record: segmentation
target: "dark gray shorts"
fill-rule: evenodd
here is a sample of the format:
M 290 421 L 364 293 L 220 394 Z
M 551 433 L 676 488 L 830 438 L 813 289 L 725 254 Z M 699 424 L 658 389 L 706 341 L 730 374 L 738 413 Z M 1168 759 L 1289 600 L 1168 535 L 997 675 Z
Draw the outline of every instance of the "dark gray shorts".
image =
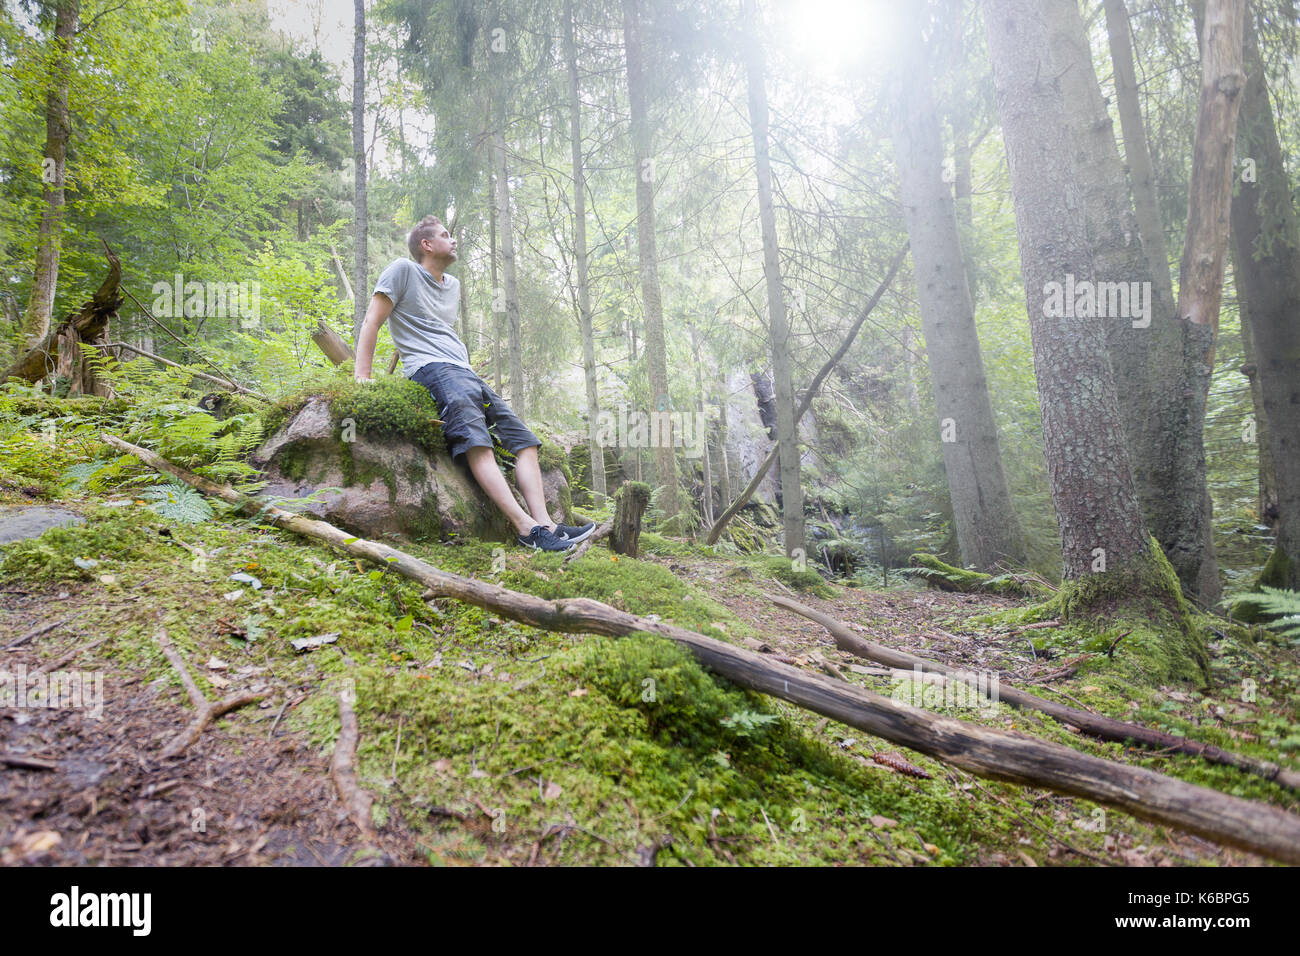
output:
M 423 366 L 410 378 L 428 389 L 437 403 L 449 452 L 454 459 L 473 447 L 493 447 L 493 437 L 488 424 L 493 428 L 501 445 L 513 454 L 531 446 L 540 446 L 541 442 L 521 421 L 498 394 L 471 370 L 451 363 L 435 362 Z

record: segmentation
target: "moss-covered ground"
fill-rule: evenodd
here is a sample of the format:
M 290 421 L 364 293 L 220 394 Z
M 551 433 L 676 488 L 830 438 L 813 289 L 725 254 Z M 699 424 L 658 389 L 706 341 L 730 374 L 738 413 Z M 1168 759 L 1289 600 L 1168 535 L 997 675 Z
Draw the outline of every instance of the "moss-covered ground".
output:
M 125 489 L 81 491 L 66 481 L 66 467 L 96 453 L 10 429 L 0 487 L 0 503 L 57 502 L 82 514 L 87 523 L 0 547 L 0 644 L 48 620 L 69 618 L 65 628 L 33 640 L 25 652 L 47 663 L 73 646 L 106 637 L 79 665 L 102 669 L 117 694 L 147 706 L 142 687 L 168 687 L 173 709 L 183 700 L 179 680 L 152 636 L 163 625 L 213 699 L 264 682 L 270 706 L 235 711 L 206 734 L 202 747 L 254 753 L 256 741 L 293 738 L 315 761 L 302 767 L 315 774 L 338 737 L 337 689 L 350 680 L 360 721 L 360 783 L 375 796 L 374 823 L 400 858 L 438 864 L 768 864 L 777 863 L 893 865 L 1239 863 L 1259 860 L 1077 799 L 983 780 L 776 700 L 757 697 L 706 673 L 676 645 L 644 635 L 615 639 L 545 632 L 454 601 L 425 602 L 412 582 L 222 509 L 198 525 L 169 520 Z M 416 543 L 407 550 L 440 567 L 548 598 L 580 595 L 769 652 L 795 666 L 835 671 L 851 682 L 885 694 L 910 690 L 908 679 L 839 653 L 821 627 L 773 606 L 767 595 L 788 593 L 854 626 L 871 640 L 972 669 L 987 669 L 1036 693 L 1295 767 L 1300 749 L 1300 653 L 1267 632 L 1193 614 L 1183 622 L 1117 605 L 1108 613 L 1069 615 L 1063 599 L 1029 604 L 996 594 L 939 593 L 912 579 L 888 590 L 840 587 L 776 554 L 743 554 L 646 531 L 635 561 L 598 546 L 577 562 L 484 542 Z M 1090 740 L 1045 717 L 996 707 L 965 707 L 933 703 L 951 716 L 1026 733 L 1293 810 L 1296 795 L 1268 781 L 1181 755 L 1151 753 Z M 1180 666 L 1171 649 L 1191 639 L 1205 648 L 1205 668 Z M 7 819 L 0 808 L 0 847 L 34 821 Z M 326 633 L 338 639 L 307 654 L 289 642 Z M 255 795 L 264 781 L 252 771 L 227 785 Z M 230 837 L 256 858 L 256 832 Z
M 283 699 L 302 695 L 279 726 L 326 753 L 338 735 L 337 682 L 354 680 L 361 725 L 360 782 L 376 796 L 376 823 L 406 835 L 430 863 L 631 863 L 667 838 L 659 864 L 1086 862 L 1223 861 L 1243 858 L 1079 801 L 975 779 L 914 753 L 903 754 L 930 779 L 902 775 L 869 758 L 897 749 L 777 701 L 762 699 L 710 676 L 673 644 L 648 636 L 611 639 L 540 631 L 455 602 L 425 603 L 414 584 L 230 514 L 194 526 L 172 525 L 131 499 L 73 501 L 88 523 L 3 547 L 0 576 L 13 587 L 55 583 L 96 616 L 96 631 L 111 638 L 96 654 L 110 672 L 180 685 L 150 636 L 161 622 L 201 676 L 205 660 L 266 669 Z M 758 639 L 799 664 L 833 658 L 848 678 L 888 694 L 892 680 L 842 659 L 817 628 L 772 608 L 761 596 L 785 588 L 867 628 L 874 637 L 912 646 L 920 629 L 978 643 L 1016 669 L 1015 609 L 912 589 L 884 593 L 843 589 L 781 573 L 790 563 L 771 557 L 725 557 L 650 535 L 643 560 L 617 558 L 599 547 L 567 568 L 558 558 L 474 543 L 411 548 L 437 566 L 547 597 L 583 595 L 730 640 Z M 1213 641 L 1216 685 L 1134 683 L 1123 662 L 1138 655 L 1133 633 L 1105 655 L 1118 624 L 1097 632 L 1074 626 L 1027 631 L 1043 654 L 1097 653 L 1073 677 L 1050 688 L 1100 710 L 1286 762 L 1296 750 L 1295 652 L 1237 630 Z M 1291 805 L 1291 795 L 1268 782 L 1186 758 L 1138 753 L 1081 739 L 1049 720 L 999 708 L 953 714 L 1027 732 L 1250 797 Z M 308 654 L 294 653 L 290 640 L 337 631 L 338 642 Z M 263 733 L 252 711 L 233 714 L 223 725 L 232 735 Z M 211 697 L 229 692 L 200 678 Z

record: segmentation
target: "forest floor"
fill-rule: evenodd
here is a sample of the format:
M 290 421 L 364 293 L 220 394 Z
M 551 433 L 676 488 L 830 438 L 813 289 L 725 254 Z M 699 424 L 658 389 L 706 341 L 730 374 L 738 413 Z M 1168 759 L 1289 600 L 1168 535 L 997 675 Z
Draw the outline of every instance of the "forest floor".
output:
M 176 525 L 130 498 L 87 497 L 57 502 L 83 515 L 87 523 L 0 547 L 0 671 L 29 675 L 37 668 L 102 680 L 102 698 L 56 708 L 46 697 L 0 708 L 0 864 L 427 864 L 1240 865 L 1263 860 L 1078 799 L 986 780 L 788 705 L 717 682 L 671 643 L 649 636 L 612 639 L 540 631 L 452 601 L 425 602 L 415 584 L 229 513 L 197 525 Z M 720 636 L 889 695 L 900 687 L 900 675 L 841 653 L 820 626 L 772 605 L 765 595 L 791 593 L 877 642 L 972 670 L 989 670 L 1036 693 L 1295 766 L 1300 653 L 1264 633 L 1212 640 L 1212 686 L 1124 684 L 1107 655 L 1097 654 L 1068 678 L 1051 674 L 1099 635 L 1068 627 L 1014 624 L 1013 600 L 931 591 L 908 579 L 887 591 L 819 584 L 778 557 L 709 553 L 685 542 L 645 535 L 642 560 L 616 558 L 601 545 L 567 568 L 556 557 L 480 542 L 404 546 L 432 564 L 549 598 L 582 595 Z M 1086 739 L 1050 719 L 997 706 L 943 706 L 933 708 L 1296 810 L 1295 794 L 1262 779 L 1179 755 L 1144 752 Z M 359 781 L 375 798 L 371 841 L 350 820 L 329 776 L 342 685 L 354 691 L 360 724 Z M 162 627 L 211 701 L 239 692 L 267 696 L 214 722 L 176 759 L 159 754 L 194 716 L 188 696 L 155 638 Z M 308 652 L 295 651 L 290 640 L 324 635 L 333 641 Z M 11 642 L 47 624 L 56 626 L 9 650 Z

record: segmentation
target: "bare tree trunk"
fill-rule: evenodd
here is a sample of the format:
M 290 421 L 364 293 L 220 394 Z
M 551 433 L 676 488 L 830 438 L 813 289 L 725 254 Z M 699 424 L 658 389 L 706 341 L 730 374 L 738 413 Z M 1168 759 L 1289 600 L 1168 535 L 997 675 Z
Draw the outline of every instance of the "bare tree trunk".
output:
M 574 241 L 577 287 L 577 305 L 581 337 L 589 430 L 589 446 L 594 506 L 603 507 L 607 491 L 603 449 L 598 441 L 600 413 L 588 274 L 588 257 L 586 227 L 586 181 L 581 129 L 581 103 L 579 91 L 573 0 L 565 0 L 565 53 L 568 69 L 572 164 L 574 187 Z
M 1118 405 L 1136 486 L 1149 527 L 1164 549 L 1187 592 L 1211 605 L 1219 597 L 1218 575 L 1210 529 L 1204 469 L 1190 445 L 1184 444 L 1182 458 L 1167 455 L 1169 436 L 1178 432 L 1184 412 L 1184 386 L 1177 372 L 1183 364 L 1183 325 L 1175 320 L 1175 303 L 1163 295 L 1169 284 L 1167 266 L 1163 278 L 1154 274 L 1129 197 L 1111 120 L 1096 74 L 1086 29 L 1075 0 L 1047 0 L 1043 5 L 1072 134 L 1097 294 L 1097 306 L 1120 306 L 1118 313 L 1101 316 L 1115 382 L 1124 384 Z M 1144 289 L 1145 314 L 1139 317 L 1131 291 Z M 1188 494 L 1169 494 L 1170 487 L 1189 489 Z M 1102 289 L 1117 290 L 1103 300 Z
M 1077 579 L 1101 569 L 1113 573 L 1137 562 L 1149 552 L 1148 536 L 1135 490 L 1119 419 L 1114 381 L 1106 355 L 1103 329 L 1093 320 L 1050 315 L 1046 300 L 1049 284 L 1065 284 L 1067 275 L 1091 281 L 1080 191 L 1074 168 L 1062 94 L 1055 84 L 1041 80 L 1061 73 L 1050 54 L 1048 31 L 1036 0 L 983 0 L 984 17 L 1008 159 L 1038 386 L 1049 480 L 1062 539 L 1063 565 L 1066 579 Z
M 1155 286 L 1157 301 L 1174 302 L 1167 249 L 1156 196 L 1154 172 L 1139 101 L 1129 17 L 1124 0 L 1103 0 L 1111 59 L 1113 64 L 1117 103 L 1124 145 L 1124 157 L 1131 183 L 1138 234 Z
M 943 178 L 943 155 L 939 121 L 926 72 L 927 58 L 921 34 L 921 18 L 917 16 L 909 23 L 907 36 L 902 40 L 908 69 L 899 75 L 895 148 L 904 216 L 908 229 L 946 473 L 963 565 L 989 570 L 1001 564 L 1024 566 L 1027 558 L 1005 475 L 963 260 L 953 196 Z
M 69 86 L 71 63 L 71 45 L 78 28 L 80 0 L 58 0 L 46 93 L 46 138 L 42 176 L 44 205 L 38 235 L 32 287 L 20 328 L 20 336 L 15 357 L 37 346 L 47 337 L 52 319 L 61 253 L 61 230 L 64 218 L 66 157 L 67 142 L 70 135 Z
M 492 198 L 489 204 L 490 237 L 491 303 L 490 308 L 493 330 L 493 352 L 494 388 L 499 394 L 503 387 L 502 376 L 501 341 L 502 333 L 499 306 L 505 303 L 498 301 L 504 298 L 499 286 L 498 273 L 497 214 L 495 191 L 495 171 L 490 178 Z
M 1239 243 L 1250 239 L 1240 237 L 1235 227 L 1232 232 L 1234 247 L 1231 251 L 1239 317 L 1243 344 L 1244 360 L 1241 371 L 1248 379 L 1252 400 L 1254 441 L 1257 451 L 1258 490 L 1257 501 L 1258 521 L 1276 531 L 1279 508 L 1275 469 L 1273 463 L 1268 422 L 1258 370 L 1258 355 L 1254 342 L 1248 293 L 1236 250 Z M 1247 101 L 1243 101 L 1243 113 L 1238 135 L 1245 141 L 1245 129 Z M 1238 197 L 1234 197 L 1233 220 L 1238 218 L 1237 208 Z M 1242 441 L 1252 440 L 1245 433 L 1244 423 Z
M 1195 471 L 1184 470 L 1165 488 L 1167 494 L 1187 505 L 1182 509 L 1186 522 L 1180 540 L 1165 548 L 1185 584 L 1193 566 L 1196 549 L 1205 549 L 1211 533 L 1211 504 L 1205 482 L 1204 417 L 1213 366 L 1228 243 L 1235 141 L 1245 75 L 1242 69 L 1242 38 L 1246 0 L 1206 0 L 1202 31 L 1202 84 L 1188 195 L 1188 214 L 1180 272 L 1177 317 L 1185 327 L 1184 359 L 1178 383 L 1183 391 L 1182 416 L 1168 436 L 1174 462 L 1195 461 Z M 1217 566 L 1210 560 L 1199 562 L 1200 578 L 1194 592 L 1208 603 L 1216 602 L 1220 593 Z M 1190 506 L 1198 493 L 1203 506 L 1198 510 Z
M 508 328 L 509 376 L 510 403 L 516 414 L 523 418 L 526 413 L 522 359 L 521 320 L 518 298 L 515 250 L 513 238 L 513 220 L 508 179 L 506 146 L 503 128 L 505 111 L 502 107 L 500 122 L 493 135 L 496 164 L 496 199 L 499 228 L 505 307 Z
M 671 406 L 667 368 L 666 345 L 655 233 L 655 206 L 656 166 L 651 147 L 652 132 L 650 124 L 641 40 L 640 0 L 623 0 L 625 50 L 637 201 L 638 256 L 645 327 L 645 347 L 651 398 L 651 414 L 670 412 Z M 659 507 L 667 519 L 675 518 L 680 509 L 678 485 L 670 419 L 663 415 L 668 427 L 661 428 L 654 452 L 656 484 L 661 488 Z
M 1276 548 L 1260 583 L 1300 591 L 1300 233 L 1254 28 L 1251 22 L 1245 32 L 1246 65 L 1249 75 L 1242 99 L 1239 130 L 1243 141 L 1242 154 L 1254 160 L 1254 177 L 1243 176 L 1231 208 L 1232 234 L 1236 249 L 1236 283 L 1249 311 L 1242 311 L 1243 335 L 1252 333 L 1260 397 L 1263 408 L 1259 419 L 1262 466 L 1266 449 L 1275 471 L 1278 518 Z
M 367 161 L 365 141 L 365 51 L 366 29 L 365 0 L 354 0 L 354 18 L 352 137 L 354 168 L 354 255 L 352 285 L 354 291 L 354 341 L 357 336 L 369 303 L 368 258 L 368 228 Z
M 732 497 L 730 470 L 727 452 L 727 448 L 729 436 L 728 407 L 729 401 L 729 391 L 725 374 L 719 372 L 722 387 L 719 408 L 720 415 L 718 443 L 719 455 L 719 465 L 722 502 L 729 502 Z
M 768 305 L 776 413 L 776 438 L 779 448 L 779 462 L 785 549 L 787 556 L 804 552 L 805 538 L 800 451 L 796 428 L 794 395 L 790 355 L 790 332 L 780 269 L 778 240 L 776 232 L 768 141 L 769 123 L 762 51 L 756 35 L 758 13 L 755 0 L 743 0 L 743 18 L 746 23 L 745 52 L 751 133 L 755 151 L 759 214 L 764 248 L 763 261 Z
M 713 486 L 708 437 L 709 429 L 706 414 L 706 396 L 701 368 L 701 358 L 696 327 L 692 324 L 689 328 L 693 352 L 697 399 L 697 418 L 695 438 L 700 443 L 703 450 L 702 461 L 702 478 L 703 484 L 702 513 L 705 524 L 711 528 L 714 521 L 713 512 Z

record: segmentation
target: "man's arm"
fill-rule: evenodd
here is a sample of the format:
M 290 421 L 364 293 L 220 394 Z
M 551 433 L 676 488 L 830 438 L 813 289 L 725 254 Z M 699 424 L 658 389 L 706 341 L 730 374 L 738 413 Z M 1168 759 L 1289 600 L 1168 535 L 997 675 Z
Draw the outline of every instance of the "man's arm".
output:
M 383 293 L 375 293 L 372 297 L 358 335 L 355 366 L 355 378 L 360 381 L 369 381 L 371 377 L 373 359 L 379 331 L 391 313 L 394 303 Z

